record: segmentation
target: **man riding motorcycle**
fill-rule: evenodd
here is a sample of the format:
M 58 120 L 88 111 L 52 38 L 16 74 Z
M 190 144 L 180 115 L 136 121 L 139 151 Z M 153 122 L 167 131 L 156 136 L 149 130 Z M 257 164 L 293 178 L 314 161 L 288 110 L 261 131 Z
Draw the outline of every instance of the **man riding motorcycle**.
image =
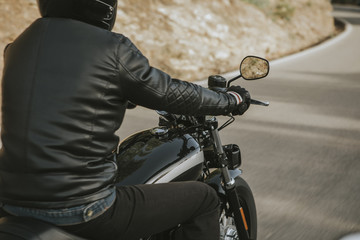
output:
M 130 186 L 115 186 L 114 181 L 118 166 L 114 161 L 119 139 L 114 133 L 120 126 L 129 102 L 149 108 L 180 114 L 197 115 L 207 114 L 212 115 L 243 114 L 249 106 L 250 93 L 240 87 L 232 87 L 227 93 L 215 92 L 194 84 L 171 78 L 168 74 L 150 66 L 148 61 L 129 39 L 122 35 L 111 32 L 116 18 L 117 0 L 37 0 L 42 18 L 36 20 L 12 43 L 7 46 L 4 52 L 4 66 L 2 84 L 2 120 L 1 135 L 3 145 L 0 154 L 0 200 L 2 208 L 0 215 L 28 216 L 49 222 L 82 237 L 92 239 L 136 239 L 179 226 L 173 233 L 173 239 L 219 239 L 218 207 L 219 203 L 216 192 L 204 183 L 191 182 Z

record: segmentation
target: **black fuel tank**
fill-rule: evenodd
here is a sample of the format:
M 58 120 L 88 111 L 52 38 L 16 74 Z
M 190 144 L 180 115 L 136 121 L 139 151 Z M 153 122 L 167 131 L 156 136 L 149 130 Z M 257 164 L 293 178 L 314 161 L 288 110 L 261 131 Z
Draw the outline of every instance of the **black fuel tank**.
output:
M 200 146 L 194 138 L 188 134 L 181 135 L 175 132 L 172 132 L 160 127 L 155 128 L 143 131 L 130 136 L 121 143 L 119 149 L 119 153 L 117 157 L 118 171 L 118 175 L 116 181 L 118 185 L 129 185 L 146 183 L 155 176 L 175 165 L 179 165 L 190 159 L 190 164 L 186 163 L 186 167 L 182 167 L 183 173 L 182 178 L 186 173 L 191 174 L 193 179 L 187 179 L 192 177 L 190 176 L 185 176 L 185 180 L 194 180 L 199 176 L 202 169 L 203 157 L 203 153 L 200 149 Z

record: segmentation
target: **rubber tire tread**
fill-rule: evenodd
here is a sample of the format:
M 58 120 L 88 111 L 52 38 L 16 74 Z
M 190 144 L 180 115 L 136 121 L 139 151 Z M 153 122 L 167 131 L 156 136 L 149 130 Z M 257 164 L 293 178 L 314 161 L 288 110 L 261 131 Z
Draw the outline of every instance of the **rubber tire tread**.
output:
M 253 194 L 249 186 L 245 180 L 240 177 L 236 177 L 235 179 L 236 189 L 237 194 L 240 202 L 240 204 L 243 208 L 246 220 L 249 228 L 249 232 L 250 240 L 256 240 L 257 238 L 257 218 L 255 201 L 253 195 Z M 235 219 L 235 221 L 242 221 L 242 219 Z

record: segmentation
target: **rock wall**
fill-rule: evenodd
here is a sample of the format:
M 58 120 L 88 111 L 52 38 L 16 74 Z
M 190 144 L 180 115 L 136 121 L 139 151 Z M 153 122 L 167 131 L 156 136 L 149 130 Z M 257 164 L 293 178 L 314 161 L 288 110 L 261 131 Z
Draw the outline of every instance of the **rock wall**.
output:
M 257 55 L 271 59 L 277 58 L 303 49 L 319 42 L 331 36 L 334 32 L 334 21 L 331 15 L 332 7 L 328 0 L 209 0 L 119 0 L 117 21 L 114 31 L 122 33 L 130 38 L 149 59 L 151 64 L 169 73 L 174 77 L 190 81 L 204 78 L 212 74 L 222 73 L 236 69 L 241 59 L 247 55 Z M 35 0 L 0 0 L 0 48 L 3 49 L 7 43 L 12 41 L 29 24 L 39 16 Z M 0 62 L 0 70 L 2 70 L 3 58 Z

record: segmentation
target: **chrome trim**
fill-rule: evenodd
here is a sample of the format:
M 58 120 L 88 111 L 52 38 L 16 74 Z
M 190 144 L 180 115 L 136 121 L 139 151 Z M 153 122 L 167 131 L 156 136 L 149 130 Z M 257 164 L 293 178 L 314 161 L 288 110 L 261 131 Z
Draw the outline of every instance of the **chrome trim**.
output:
M 204 162 L 204 156 L 203 152 L 199 149 L 196 149 L 198 150 L 191 155 L 192 156 L 187 156 L 187 158 L 183 158 L 182 160 L 177 162 L 161 172 L 157 174 L 146 182 L 146 184 L 162 183 L 166 183 L 169 182 L 177 177 L 186 171 Z

